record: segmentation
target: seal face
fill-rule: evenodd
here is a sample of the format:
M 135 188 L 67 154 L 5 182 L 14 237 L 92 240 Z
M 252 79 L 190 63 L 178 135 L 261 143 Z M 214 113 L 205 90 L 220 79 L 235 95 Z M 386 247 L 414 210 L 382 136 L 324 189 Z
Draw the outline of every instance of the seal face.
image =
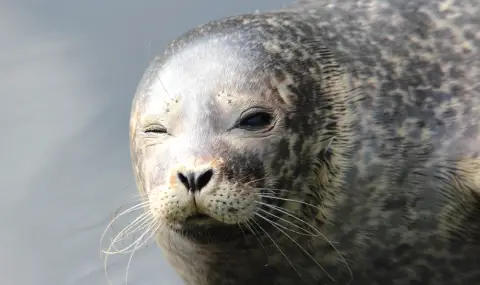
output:
M 152 213 L 171 229 L 186 232 L 215 227 L 245 223 L 259 214 L 257 209 L 269 212 L 268 206 L 279 202 L 268 202 L 269 198 L 302 196 L 312 191 L 308 187 L 314 170 L 320 171 L 320 167 L 312 168 L 322 155 L 322 163 L 334 158 L 329 150 L 340 144 L 343 135 L 335 133 L 338 125 L 347 127 L 347 123 L 338 118 L 341 113 L 338 109 L 348 107 L 327 98 L 337 91 L 339 97 L 347 97 L 348 89 L 342 94 L 344 86 L 342 72 L 327 51 L 318 51 L 307 45 L 300 52 L 315 55 L 330 66 L 318 66 L 316 72 L 329 80 L 324 88 L 317 77 L 307 77 L 281 57 L 272 58 L 269 49 L 275 48 L 274 42 L 261 42 L 238 48 L 238 43 L 258 41 L 259 37 L 265 35 L 250 29 L 252 25 L 263 24 L 252 17 L 252 22 L 233 32 L 229 30 L 250 19 L 232 20 L 228 28 L 220 26 L 206 35 L 189 36 L 173 45 L 163 59 L 154 62 L 153 75 L 148 81 L 148 90 L 138 96 L 133 117 L 133 141 L 138 175 L 142 178 L 141 185 L 149 200 Z M 317 97 L 297 97 L 296 92 L 313 92 L 319 93 Z M 298 188 L 297 193 L 289 193 L 293 188 Z M 322 97 L 320 92 L 331 92 Z M 311 56 L 305 59 L 313 63 Z M 336 135 L 336 141 L 331 140 Z
M 339 3 L 305 1 L 277 12 L 238 16 L 212 22 L 192 30 L 173 42 L 162 57 L 157 57 L 146 71 L 133 101 L 130 128 L 132 162 L 139 189 L 148 206 L 147 212 L 156 225 L 156 239 L 186 283 L 198 285 L 249 284 L 467 284 L 480 279 L 480 222 L 480 162 L 479 158 L 480 80 L 480 23 L 471 11 L 480 12 L 472 1 L 470 11 L 453 0 L 440 4 L 433 1 L 346 1 Z

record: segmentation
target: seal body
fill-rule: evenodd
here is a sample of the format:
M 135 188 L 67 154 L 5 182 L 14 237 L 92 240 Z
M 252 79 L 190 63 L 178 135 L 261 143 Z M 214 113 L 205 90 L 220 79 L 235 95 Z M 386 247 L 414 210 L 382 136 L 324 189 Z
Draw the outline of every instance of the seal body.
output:
M 475 1 L 404 1 L 318 1 L 301 1 L 280 11 L 243 15 L 214 21 L 192 30 L 173 42 L 164 54 L 155 59 L 145 73 L 133 102 L 130 131 L 132 161 L 139 189 L 149 206 L 148 211 L 160 226 L 155 238 L 171 263 L 188 285 L 388 284 L 480 284 L 480 7 Z

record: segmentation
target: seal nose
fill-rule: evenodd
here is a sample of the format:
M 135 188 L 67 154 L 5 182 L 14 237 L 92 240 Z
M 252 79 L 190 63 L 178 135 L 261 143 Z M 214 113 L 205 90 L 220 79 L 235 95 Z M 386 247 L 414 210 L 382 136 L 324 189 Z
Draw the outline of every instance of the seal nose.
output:
M 207 185 L 210 181 L 213 175 L 213 170 L 211 169 L 206 169 L 208 170 L 196 171 L 178 171 L 177 174 L 178 179 L 180 180 L 182 184 L 186 187 L 188 191 L 190 191 L 194 192 L 199 191 Z

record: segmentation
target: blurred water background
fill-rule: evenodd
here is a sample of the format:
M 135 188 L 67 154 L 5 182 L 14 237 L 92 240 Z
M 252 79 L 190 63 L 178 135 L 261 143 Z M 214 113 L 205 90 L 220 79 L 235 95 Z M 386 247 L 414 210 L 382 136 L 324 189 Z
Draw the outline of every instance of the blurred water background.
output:
M 2 133 L 0 141 L 0 188 L 2 192 L 0 199 L 0 285 L 87 285 L 108 284 L 99 247 L 100 236 L 116 210 L 130 200 L 136 193 L 131 169 L 128 146 L 128 123 L 131 100 L 138 82 L 149 61 L 173 39 L 194 26 L 218 18 L 256 10 L 266 10 L 279 7 L 291 1 L 285 0 L 200 0 L 141 0 L 137 1 L 117 0 L 78 1 L 64 0 L 0 0 L 0 121 Z M 164 260 L 157 246 L 151 245 L 135 253 L 129 272 L 129 285 L 181 284 L 180 280 Z M 126 265 L 130 255 L 121 255 L 109 262 L 108 271 L 112 285 L 125 284 Z

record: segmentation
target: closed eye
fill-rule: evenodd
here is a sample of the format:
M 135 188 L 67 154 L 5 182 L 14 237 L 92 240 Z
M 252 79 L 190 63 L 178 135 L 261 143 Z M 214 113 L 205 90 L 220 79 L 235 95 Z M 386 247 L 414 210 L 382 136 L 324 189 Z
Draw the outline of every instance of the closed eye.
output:
M 149 126 L 145 128 L 144 132 L 148 134 L 166 134 L 168 133 L 166 128 L 162 126 L 158 125 L 153 125 L 155 126 Z

